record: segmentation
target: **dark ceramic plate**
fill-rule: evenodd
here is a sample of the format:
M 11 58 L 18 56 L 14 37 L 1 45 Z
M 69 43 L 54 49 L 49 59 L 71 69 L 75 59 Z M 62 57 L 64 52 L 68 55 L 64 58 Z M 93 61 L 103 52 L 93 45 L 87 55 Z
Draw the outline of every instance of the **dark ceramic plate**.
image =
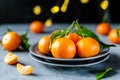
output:
M 85 62 L 81 64 L 75 64 L 77 63 L 72 64 L 74 63 L 70 64 L 63 64 L 55 63 L 48 61 L 44 60 L 46 59 L 40 58 L 30 53 L 29 54 L 29 55 L 32 59 L 45 65 L 57 67 L 68 67 L 72 68 L 79 67 L 87 67 L 101 63 L 105 61 L 109 58 L 110 54 L 107 55 L 102 58 L 100 58 L 95 61 L 95 60 L 91 62 L 87 63 Z
M 101 58 L 103 58 L 108 55 L 109 55 L 109 48 L 104 49 L 100 51 L 99 55 L 93 57 L 87 58 L 80 58 L 76 57 L 72 59 L 68 59 L 54 58 L 53 56 L 49 55 L 50 56 L 44 55 L 38 50 L 37 44 L 36 44 L 32 46 L 31 46 L 29 50 L 30 54 L 34 55 L 35 56 L 40 59 L 44 59 L 45 61 L 50 62 L 56 63 L 59 64 L 57 63 L 62 64 L 80 64 L 89 63 L 95 61 L 96 61 Z

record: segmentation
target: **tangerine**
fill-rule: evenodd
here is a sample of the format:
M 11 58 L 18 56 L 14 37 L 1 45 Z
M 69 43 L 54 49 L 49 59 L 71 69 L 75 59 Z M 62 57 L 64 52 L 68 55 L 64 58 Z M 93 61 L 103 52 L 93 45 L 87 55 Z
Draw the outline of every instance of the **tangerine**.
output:
M 111 28 L 110 24 L 106 22 L 102 22 L 104 23 L 99 23 L 96 28 L 96 32 L 99 34 L 104 35 L 108 35 L 109 31 L 110 33 Z
M 21 43 L 21 39 L 20 35 L 15 32 L 8 32 L 3 36 L 2 41 L 2 46 L 5 50 L 12 51 L 16 50 L 20 45 Z
M 75 33 L 70 33 L 65 37 L 70 39 L 76 44 L 80 39 L 81 41 L 82 37 Z
M 26 75 L 32 74 L 33 71 L 33 67 L 31 65 L 25 66 L 19 63 L 17 63 L 17 69 L 19 73 Z
M 18 62 L 18 58 L 17 55 L 16 55 L 11 52 L 10 52 L 5 56 L 4 61 L 5 63 L 10 64 L 16 64 Z
M 44 31 L 44 23 L 40 21 L 38 21 L 37 20 L 30 23 L 30 28 L 31 32 L 36 33 L 43 33 Z
M 117 29 L 112 29 L 108 35 L 108 37 L 109 41 L 116 44 L 120 44 L 120 37 L 118 37 L 118 34 Z
M 40 52 L 46 55 L 48 55 L 50 52 L 49 46 L 50 44 L 50 37 L 48 36 L 43 36 L 43 38 L 42 36 L 38 42 L 38 48 Z
M 51 55 L 52 53 L 53 57 L 58 58 L 69 58 L 69 59 L 74 57 L 76 53 L 76 47 L 74 43 L 71 39 L 65 38 L 59 38 L 53 41 L 55 42 L 52 43 L 51 50 Z
M 97 41 L 93 38 L 89 37 L 85 37 L 87 38 L 84 38 L 78 41 L 76 45 L 77 51 L 77 55 L 80 57 L 85 58 L 94 56 L 98 54 L 99 54 L 100 49 L 100 45 L 99 45 L 98 41 Z

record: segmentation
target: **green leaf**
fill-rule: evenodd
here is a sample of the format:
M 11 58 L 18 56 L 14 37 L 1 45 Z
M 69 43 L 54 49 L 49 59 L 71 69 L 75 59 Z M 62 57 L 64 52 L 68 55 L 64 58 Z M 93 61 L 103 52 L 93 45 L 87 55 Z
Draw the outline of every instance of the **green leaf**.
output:
M 103 49 L 111 47 L 116 47 L 116 45 L 112 44 L 108 44 L 104 43 L 101 41 L 99 41 L 99 42 L 101 49 Z
M 75 21 L 73 21 L 71 25 L 65 29 L 63 30 L 58 30 L 53 32 L 50 37 L 50 46 L 49 46 L 51 49 L 52 42 L 56 39 L 62 37 L 64 37 L 69 34 L 72 29 L 73 29 Z
M 9 28 L 7 28 L 7 32 L 4 33 L 3 35 L 4 35 L 8 32 L 13 32 L 13 30 Z
M 64 29 L 62 34 L 64 34 L 64 36 L 68 35 L 72 30 L 74 26 L 75 22 L 74 20 L 72 23 L 68 28 Z
M 96 80 L 99 80 L 105 76 L 108 72 L 114 70 L 111 68 L 107 68 L 105 71 L 97 73 L 96 76 Z
M 51 48 L 52 42 L 57 38 L 59 37 L 57 36 L 60 36 L 62 32 L 62 30 L 58 30 L 56 31 L 55 31 L 51 34 L 50 39 L 50 44 L 49 48 Z
M 91 37 L 97 40 L 98 41 L 100 41 L 99 37 L 89 29 L 84 26 L 80 26 L 77 21 L 75 24 L 75 25 L 77 28 L 76 32 L 75 30 L 76 33 L 84 38 L 85 37 Z
M 1 45 L 1 41 L 0 39 L 0 43 Z
M 20 36 L 22 40 L 21 44 L 20 44 L 23 49 L 28 50 L 29 50 L 30 44 L 28 42 L 27 33 L 28 35 L 28 30 L 25 30 L 27 31 L 20 35 Z
M 80 26 L 80 23 L 79 25 L 78 21 L 75 22 L 76 32 L 75 30 L 76 33 L 84 38 L 85 37 L 91 37 L 95 39 L 99 42 L 101 48 L 103 48 L 114 47 L 116 45 L 111 44 L 107 44 L 103 43 L 97 35 L 89 29 L 84 26 Z
M 12 32 L 12 29 L 8 28 L 7 30 L 8 32 Z
M 102 20 L 102 22 L 107 22 L 108 16 L 108 14 L 107 9 L 104 13 Z
M 120 25 L 117 29 L 118 36 L 120 39 Z

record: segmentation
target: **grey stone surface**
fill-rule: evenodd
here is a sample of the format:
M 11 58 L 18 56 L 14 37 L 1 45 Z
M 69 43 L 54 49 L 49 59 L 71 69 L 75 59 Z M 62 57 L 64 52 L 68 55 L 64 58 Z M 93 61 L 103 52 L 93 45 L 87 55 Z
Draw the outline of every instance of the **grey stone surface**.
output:
M 16 65 L 9 65 L 5 63 L 4 62 L 3 60 L 5 56 L 8 52 L 9 51 L 4 50 L 0 45 L 0 80 L 95 80 L 96 78 L 96 73 L 106 69 L 106 68 L 111 67 L 113 68 L 113 70 L 110 74 L 109 72 L 109 76 L 101 80 L 119 80 L 120 76 L 120 57 L 120 45 L 116 45 L 116 47 L 111 47 L 110 50 L 110 58 L 106 61 L 102 63 L 92 66 L 87 67 L 71 68 L 66 68 L 54 67 L 46 65 L 44 65 L 33 60 L 29 57 L 29 52 L 21 51 L 16 51 L 12 53 L 16 54 L 19 58 L 19 62 L 24 64 L 27 65 L 32 65 L 34 69 L 33 70 L 33 74 L 31 75 L 23 75 L 17 72 Z M 56 23 L 57 24 L 53 24 L 51 27 L 47 28 L 46 26 L 45 31 L 45 32 L 41 34 L 34 34 L 30 32 L 29 28 L 29 24 L 1 24 L 0 27 L 0 38 L 2 38 L 2 36 L 7 30 L 7 28 L 11 28 L 14 31 L 18 32 L 19 34 L 23 33 L 27 28 L 29 31 L 28 35 L 27 35 L 29 39 L 29 43 L 32 45 L 33 45 L 44 35 L 49 35 L 53 30 L 62 29 L 63 29 L 71 24 L 68 23 L 64 24 Z M 89 28 L 96 33 L 95 30 L 97 24 L 82 24 Z M 98 35 L 102 41 L 104 41 L 106 43 L 111 43 L 108 40 L 107 36 Z M 112 28 L 114 28 L 118 26 L 118 24 L 112 24 Z

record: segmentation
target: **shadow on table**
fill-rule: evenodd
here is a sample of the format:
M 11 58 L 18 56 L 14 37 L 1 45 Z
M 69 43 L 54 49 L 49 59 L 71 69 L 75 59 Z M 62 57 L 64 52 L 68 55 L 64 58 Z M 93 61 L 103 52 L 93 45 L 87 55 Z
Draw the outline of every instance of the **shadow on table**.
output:
M 120 57 L 114 54 L 113 52 L 108 60 L 101 64 L 100 64 L 101 66 L 98 65 L 93 67 L 91 67 L 91 69 L 89 69 L 89 73 L 95 74 L 104 71 L 105 69 L 110 68 L 110 67 L 114 69 L 106 75 L 106 74 L 104 78 L 112 76 L 118 73 L 118 72 L 116 72 L 120 70 L 120 62 L 119 61 L 120 61 Z M 102 67 L 101 66 L 102 66 Z
M 44 31 L 44 34 L 48 34 L 46 35 L 53 33 L 50 31 Z
M 94 74 L 94 75 L 99 72 L 103 71 L 108 68 L 111 67 L 113 68 L 113 71 L 109 72 L 109 74 L 105 77 L 109 76 L 109 77 L 114 75 L 118 73 L 117 72 L 120 68 L 120 62 L 119 64 L 120 58 L 120 57 L 114 54 L 111 54 L 110 58 L 104 62 L 103 62 L 99 64 L 87 67 L 72 68 L 56 67 L 46 66 L 47 68 L 60 74 L 72 75 L 75 74 L 73 75 L 78 75 L 87 76 L 88 75 L 89 77 L 90 74 Z
M 116 55 L 113 53 L 112 53 L 109 59 L 109 61 L 110 65 L 109 63 L 110 67 L 111 67 L 116 70 L 119 70 L 120 68 L 120 56 Z

